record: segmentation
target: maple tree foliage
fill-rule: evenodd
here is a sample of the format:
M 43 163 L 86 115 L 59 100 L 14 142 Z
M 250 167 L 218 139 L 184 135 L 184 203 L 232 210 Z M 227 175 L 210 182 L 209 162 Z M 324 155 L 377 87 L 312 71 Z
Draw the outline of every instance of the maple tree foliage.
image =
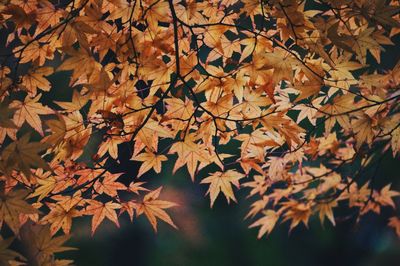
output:
M 119 226 L 120 215 L 127 215 L 132 219 L 144 215 L 156 231 L 159 220 L 177 228 L 167 210 L 178 205 L 162 197 L 162 190 L 140 180 L 143 174 L 162 175 L 167 160 L 174 162 L 173 173 L 182 168 L 192 180 L 208 186 L 211 208 L 218 197 L 224 196 L 228 202 L 236 200 L 235 193 L 239 188 L 247 193 L 252 202 L 247 218 L 252 219 L 250 226 L 259 228 L 258 238 L 270 233 L 278 222 L 289 222 L 291 230 L 301 224 L 307 225 L 312 215 L 336 225 L 335 208 L 349 208 L 358 219 L 368 212 L 380 213 L 382 208 L 393 209 L 387 223 L 400 235 L 400 218 L 395 215 L 395 197 L 400 195 L 390 184 L 380 182 L 379 167 L 384 156 L 398 157 L 400 152 L 400 63 L 387 70 L 381 66 L 381 57 L 400 32 L 399 2 L 394 0 L 222 0 L 218 1 L 174 0 L 5 0 L 0 3 L 0 28 L 6 44 L 0 56 L 0 222 L 21 239 L 34 239 L 31 249 L 41 251 L 23 256 L 9 249 L 12 238 L 0 240 L 0 260 L 7 265 L 68 265 L 71 261 L 55 259 L 54 253 L 69 249 L 62 246 L 73 229 L 74 220 L 86 215 L 92 218 L 92 235 L 105 219 Z M 131 160 L 142 163 L 137 176 L 132 176 L 129 184 L 120 180 L 124 173 L 110 172 L 110 162 L 119 163 L 121 145 L 129 147 Z M 57 86 L 50 78 L 56 72 L 69 72 L 69 101 L 58 97 Z M 89 160 L 83 156 L 90 141 L 101 136 L 94 154 Z

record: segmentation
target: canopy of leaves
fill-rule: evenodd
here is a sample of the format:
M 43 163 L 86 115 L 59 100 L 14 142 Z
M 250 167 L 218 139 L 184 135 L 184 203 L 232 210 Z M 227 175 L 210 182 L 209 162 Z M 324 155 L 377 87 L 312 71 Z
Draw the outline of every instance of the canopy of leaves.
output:
M 400 156 L 400 62 L 388 69 L 383 69 L 381 63 L 387 46 L 394 45 L 400 30 L 399 1 L 393 0 L 222 0 L 218 1 L 178 0 L 85 0 L 63 1 L 41 0 L 14 0 L 0 2 L 0 31 L 5 43 L 0 56 L 0 221 L 18 236 L 23 225 L 33 223 L 45 228 L 31 232 L 39 242 L 34 245 L 43 253 L 37 260 L 44 265 L 68 265 L 70 261 L 56 261 L 52 253 L 66 250 L 61 246 L 68 237 L 54 235 L 61 231 L 68 235 L 73 229 L 73 221 L 82 215 L 92 218 L 92 235 L 106 219 L 119 226 L 119 215 L 127 215 L 132 219 L 144 214 L 155 231 L 160 220 L 176 228 L 166 209 L 179 206 L 162 198 L 161 189 L 139 180 L 144 174 L 163 175 L 166 161 L 173 161 L 173 172 L 185 171 L 190 178 L 208 186 L 211 207 L 221 194 L 229 201 L 236 201 L 236 189 L 243 189 L 253 201 L 247 217 L 254 220 L 249 227 L 260 227 L 258 238 L 270 233 L 278 222 L 290 222 L 290 231 L 301 224 L 308 225 L 309 218 L 314 215 L 335 225 L 337 207 L 349 209 L 357 219 L 370 212 L 380 214 L 383 207 L 394 212 L 388 223 L 399 234 L 399 218 L 395 214 L 397 192 L 379 176 L 379 168 L 384 156 Z M 118 164 L 122 156 L 141 163 L 138 175 L 122 179 L 125 174 L 112 172 L 109 165 Z M 63 94 L 69 99 L 60 98 L 60 90 L 50 77 L 60 72 L 69 73 L 69 86 Z M 25 258 L 7 249 L 11 240 L 1 240 L 0 256 L 11 263 L 16 259 L 23 262 Z M 95 151 L 87 157 L 89 143 L 95 143 Z M 127 147 L 131 154 L 121 154 L 121 147 Z

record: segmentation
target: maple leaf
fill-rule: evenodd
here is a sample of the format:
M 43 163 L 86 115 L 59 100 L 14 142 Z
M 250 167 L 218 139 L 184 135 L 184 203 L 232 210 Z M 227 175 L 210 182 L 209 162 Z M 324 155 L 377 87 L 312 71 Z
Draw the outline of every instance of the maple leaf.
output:
M 259 213 L 264 210 L 269 201 L 269 199 L 267 196 L 263 196 L 262 199 L 258 200 L 251 204 L 251 208 L 249 212 L 246 214 L 245 219 L 249 218 L 249 217 L 253 218 Z
M 52 4 L 45 2 L 41 3 L 40 2 L 40 7 L 37 11 L 37 17 L 38 27 L 35 32 L 41 32 L 45 30 L 49 27 L 55 26 L 60 20 L 63 16 L 63 14 L 62 10 L 56 9 Z
M 211 202 L 210 201 L 211 208 L 214 203 L 220 192 L 224 194 L 229 204 L 230 199 L 236 202 L 236 197 L 235 199 L 234 193 L 232 189 L 232 184 L 238 188 L 239 188 L 239 180 L 246 176 L 245 175 L 233 170 L 228 170 L 225 172 L 216 172 L 209 176 L 203 179 L 200 183 L 203 184 L 210 184 L 207 192 L 210 196 Z
M 7 5 L 7 7 L 4 11 L 3 10 L 4 14 L 11 15 L 11 19 L 15 24 L 17 28 L 26 27 L 30 27 L 35 21 L 35 14 L 33 13 L 26 13 L 24 9 L 17 5 L 9 4 L 11 5 Z
M 86 208 L 86 214 L 90 214 L 93 215 L 92 220 L 92 227 L 91 231 L 93 235 L 96 230 L 105 218 L 107 218 L 119 227 L 119 224 L 117 214 L 115 210 L 121 208 L 121 204 L 113 202 L 109 202 L 103 203 L 96 200 L 88 200 L 89 205 Z
M 107 151 L 111 157 L 115 159 L 117 159 L 118 155 L 118 145 L 124 142 L 124 139 L 123 139 L 119 137 L 109 137 L 101 144 L 98 151 L 98 155 L 99 157 L 103 156 Z
M 14 190 L 7 193 L 1 192 L 0 197 L 0 223 L 5 222 L 15 234 L 17 234 L 21 226 L 19 218 L 20 214 L 33 214 L 37 212 L 37 210 L 27 203 L 24 199 L 30 192 L 26 190 Z
M 192 181 L 194 180 L 195 173 L 199 163 L 203 162 L 208 163 L 209 161 L 209 152 L 205 151 L 204 147 L 193 142 L 193 136 L 187 135 L 184 141 L 178 142 L 173 144 L 170 149 L 168 153 L 178 153 L 178 159 L 175 164 L 173 170 L 174 173 L 181 167 L 186 164 L 188 170 L 191 177 Z
M 276 223 L 279 218 L 279 216 L 275 211 L 271 210 L 266 210 L 262 212 L 264 216 L 249 226 L 249 228 L 260 226 L 259 232 L 257 237 L 260 238 L 265 234 L 269 235 L 275 226 Z
M 0 266 L 6 266 L 10 265 L 10 262 L 15 259 L 18 258 L 21 260 L 25 260 L 25 258 L 20 254 L 10 249 L 9 248 L 9 247 L 14 240 L 14 237 L 11 237 L 7 239 L 2 239 L 0 236 Z
M 337 206 L 337 202 L 335 201 L 333 201 L 329 203 L 325 203 L 319 204 L 317 207 L 318 212 L 319 210 L 319 217 L 322 225 L 324 222 L 326 216 L 332 224 L 335 225 L 335 221 L 334 216 L 332 209 L 332 208 Z
M 389 219 L 389 221 L 388 225 L 393 228 L 394 228 L 397 235 L 398 236 L 400 237 L 400 218 L 394 216 Z
M 272 83 L 272 87 L 275 87 L 279 82 L 283 80 L 292 81 L 293 79 L 293 68 L 298 62 L 294 61 L 290 54 L 280 49 L 275 49 L 273 53 L 267 53 L 265 56 L 266 62 L 263 68 L 268 69 L 273 69 Z
M 400 11 L 400 10 L 399 6 L 387 5 L 385 0 L 375 0 L 376 7 L 372 16 L 373 18 L 383 25 L 400 28 L 400 22 L 392 17 L 394 15 Z
M 108 17 L 108 19 L 113 20 L 121 18 L 122 23 L 126 23 L 131 17 L 137 19 L 139 16 L 139 8 L 136 7 L 140 4 L 135 2 L 132 6 L 132 2 L 124 1 L 116 1 L 112 3 L 118 7 L 114 9 L 114 10 Z
M 372 141 L 375 135 L 373 128 L 374 126 L 374 120 L 370 117 L 363 113 L 361 113 L 357 115 L 357 119 L 352 120 L 352 126 L 355 133 L 356 141 L 356 148 L 360 148 L 362 144 L 366 142 L 366 143 L 370 144 Z
M 349 52 L 353 52 L 351 48 L 348 43 L 349 42 L 351 41 L 351 36 L 339 34 L 339 22 L 337 22 L 332 25 L 329 28 L 327 32 L 327 37 L 338 47 L 344 50 Z
M 265 148 L 269 146 L 273 147 L 278 145 L 278 143 L 264 132 L 260 130 L 255 130 L 249 134 L 240 134 L 234 138 L 242 141 L 241 148 L 242 157 L 253 157 L 261 161 L 264 161 L 265 155 Z
M 317 110 L 311 107 L 304 105 L 298 105 L 294 107 L 293 110 L 298 110 L 300 111 L 298 115 L 297 120 L 296 122 L 299 123 L 303 120 L 306 119 L 313 125 L 315 126 L 316 124 L 316 118 Z
M 175 203 L 158 199 L 161 191 L 163 187 L 159 187 L 159 188 L 148 193 L 144 197 L 142 202 L 137 204 L 136 208 L 137 216 L 139 216 L 144 213 L 155 231 L 157 232 L 157 218 L 167 223 L 173 227 L 177 229 L 177 227 L 172 220 L 168 214 L 168 213 L 163 210 L 173 207 L 178 205 Z
M 74 50 L 69 49 L 68 52 L 71 56 L 71 57 L 63 61 L 63 62 L 55 71 L 66 71 L 71 70 L 73 71 L 72 80 L 75 81 L 81 76 L 84 75 L 87 77 L 91 75 L 95 69 L 102 69 L 99 63 L 95 61 L 85 49 Z
M 290 226 L 290 231 L 295 227 L 302 221 L 304 225 L 308 227 L 308 221 L 312 212 L 310 204 L 301 203 L 291 200 L 292 201 L 285 202 L 282 204 L 284 209 L 289 209 L 284 213 L 283 218 L 283 222 L 291 219 L 292 220 Z
M 24 229 L 21 233 L 21 238 L 25 243 L 29 243 L 28 245 L 34 256 L 33 258 L 41 265 L 72 265 L 73 260 L 56 260 L 53 254 L 71 250 L 75 250 L 75 248 L 62 246 L 70 237 L 69 235 L 65 235 L 54 237 L 52 235 L 49 226 L 37 225 L 29 224 L 22 229 Z
M 27 63 L 32 62 L 35 69 L 35 65 L 43 66 L 47 59 L 54 59 L 54 49 L 51 48 L 49 44 L 43 44 L 36 40 L 30 36 L 26 36 L 22 35 L 20 38 L 24 46 L 14 47 L 14 52 L 21 57 L 20 63 Z
M 102 181 L 97 180 L 93 186 L 96 192 L 100 194 L 104 193 L 112 197 L 116 197 L 118 193 L 116 192 L 119 190 L 125 190 L 127 189 L 125 185 L 119 182 L 115 182 L 121 175 L 121 173 L 113 174 L 106 172 L 105 176 Z
M 56 203 L 48 203 L 48 207 L 50 208 L 50 212 L 41 219 L 42 223 L 50 223 L 50 234 L 53 235 L 61 228 L 65 234 L 69 234 L 72 226 L 72 218 L 82 216 L 82 212 L 76 208 L 78 206 L 82 204 L 82 199 L 80 196 L 80 192 L 78 191 L 72 196 L 65 196 L 58 197 L 56 196 L 52 198 L 59 201 Z
M 77 185 L 90 184 L 94 182 L 93 180 L 95 180 L 99 178 L 107 171 L 103 169 L 95 169 L 89 168 L 85 168 L 76 171 L 75 174 L 79 176 L 78 180 L 76 182 Z
M 242 184 L 244 187 L 248 187 L 252 188 L 251 193 L 250 191 L 249 197 L 250 197 L 257 194 L 262 195 L 264 195 L 267 190 L 270 186 L 271 184 L 271 180 L 269 179 L 264 175 L 255 175 L 254 177 L 254 181 L 247 182 Z
M 151 120 L 146 123 L 144 127 L 142 127 L 138 133 L 136 138 L 135 149 L 135 154 L 136 154 L 141 151 L 136 147 L 140 147 L 142 144 L 149 149 L 155 151 L 157 151 L 158 145 L 158 138 L 165 137 L 165 138 L 172 137 L 172 135 L 170 131 L 162 126 L 161 124 L 154 120 Z
M 329 115 L 325 122 L 325 133 L 329 133 L 335 124 L 337 121 L 340 126 L 347 130 L 351 128 L 349 117 L 345 114 L 350 111 L 354 108 L 353 102 L 354 104 L 354 96 L 350 94 L 346 94 L 341 96 L 335 97 L 332 104 L 327 104 L 321 107 L 320 110 L 325 115 Z
M 305 74 L 300 76 L 301 80 L 295 80 L 294 85 L 295 89 L 300 91 L 300 95 L 296 99 L 296 103 L 311 96 L 315 96 L 320 92 L 321 88 L 324 84 L 324 82 L 322 78 L 325 74 L 323 68 L 319 66 L 319 62 L 318 61 L 312 64 L 308 62 L 307 67 L 301 67 L 301 71 Z
M 126 202 L 121 202 L 121 206 L 119 214 L 120 215 L 125 212 L 127 212 L 129 216 L 131 223 L 133 220 L 134 214 L 137 204 L 135 200 L 131 200 Z
M 244 5 L 241 10 L 241 12 L 244 12 L 250 16 L 253 17 L 258 14 L 262 13 L 262 12 L 258 3 L 255 2 L 250 0 L 244 0 L 242 1 Z
M 54 112 L 53 110 L 45 106 L 38 102 L 41 97 L 41 94 L 39 94 L 35 97 L 31 99 L 28 95 L 23 102 L 17 101 L 12 102 L 10 105 L 11 108 L 15 108 L 17 110 L 14 114 L 13 121 L 17 127 L 21 127 L 25 121 L 33 128 L 42 136 L 44 135 L 42 127 L 42 123 L 39 115 L 44 115 L 53 114 Z
M 232 90 L 236 98 L 239 102 L 240 103 L 242 102 L 244 94 L 244 87 L 247 81 L 244 75 L 238 75 L 234 78 L 227 78 L 224 83 L 224 87 L 225 87 L 228 89 Z
M 205 103 L 204 107 L 215 116 L 219 117 L 223 115 L 226 115 L 232 108 L 232 102 L 233 96 L 232 94 L 228 94 L 224 96 L 219 98 L 218 98 L 214 101 L 210 100 Z
M 30 134 L 26 134 L 20 139 L 12 143 L 5 148 L 1 154 L 1 158 L 4 162 L 7 168 L 5 172 L 10 172 L 11 169 L 16 169 L 20 170 L 27 176 L 31 176 L 30 167 L 38 167 L 42 168 L 46 170 L 50 170 L 48 165 L 39 155 L 39 153 L 47 148 L 46 144 L 35 142 L 29 142 Z
M 69 112 L 73 112 L 79 110 L 85 106 L 88 101 L 90 97 L 90 94 L 83 95 L 79 94 L 79 92 L 75 90 L 73 92 L 71 101 L 61 102 L 63 101 L 54 101 L 54 102 L 65 110 Z
M 51 166 L 53 167 L 51 172 L 49 171 L 44 171 L 41 169 L 37 169 L 32 175 L 36 182 L 36 185 L 29 197 L 30 198 L 38 196 L 43 199 L 51 193 L 56 195 L 61 193 L 69 187 L 76 184 L 76 180 L 71 176 L 70 170 L 67 165 L 66 167 L 55 165 L 53 161 Z
M 33 96 L 37 94 L 37 89 L 40 89 L 44 91 L 49 91 L 51 87 L 51 86 L 50 82 L 44 77 L 53 73 L 53 68 L 51 67 L 42 67 L 31 71 L 26 75 L 22 77 L 22 84 L 26 89 L 29 93 L 29 94 Z
M 149 6 L 148 11 L 147 13 L 146 11 L 146 18 L 149 24 L 150 29 L 155 32 L 157 31 L 158 23 L 164 21 L 166 21 L 166 17 L 168 17 L 169 11 L 169 6 L 168 2 L 155 2 L 155 4 Z
M 393 153 L 393 157 L 394 156 L 400 151 L 400 127 L 397 127 L 392 133 L 391 145 Z
M 45 122 L 46 124 L 50 129 L 52 133 L 51 135 L 44 138 L 43 138 L 42 142 L 47 143 L 49 143 L 53 145 L 58 145 L 64 138 L 66 136 L 67 130 L 65 122 L 61 116 L 58 120 L 53 119 L 51 120 L 46 120 Z
M 165 99 L 165 103 L 167 104 L 167 111 L 165 114 L 166 117 L 173 118 L 179 118 L 183 120 L 187 119 L 191 117 L 194 111 L 194 109 L 193 102 L 186 99 L 183 101 L 180 99 L 174 98 L 170 98 L 172 99 Z
M 391 190 L 391 184 L 389 184 L 384 187 L 381 190 L 378 195 L 374 196 L 374 200 L 380 204 L 386 206 L 390 206 L 393 208 L 395 208 L 395 204 L 392 198 L 393 197 L 395 197 L 400 196 L 400 193 L 397 191 Z
M 170 77 L 173 72 L 171 65 L 166 64 L 161 60 L 157 58 L 153 57 L 149 57 L 144 60 L 143 61 L 143 65 L 144 66 L 139 69 L 139 74 L 141 78 L 146 81 L 149 80 L 153 80 L 154 85 L 155 84 L 165 84 L 169 82 L 170 82 Z
M 275 182 L 280 181 L 284 179 L 285 171 L 285 169 L 287 162 L 288 161 L 283 158 L 279 157 L 270 157 L 268 163 L 269 167 L 268 170 L 268 174 L 271 179 Z
M 37 179 L 36 181 L 38 185 L 35 190 L 30 196 L 29 194 L 29 198 L 32 198 L 38 196 L 38 201 L 40 201 L 53 191 L 56 186 L 56 184 L 57 180 L 52 176 L 50 176 L 44 179 L 38 178 Z
M 371 50 L 376 49 L 380 50 L 381 48 L 379 44 L 375 38 L 373 38 L 372 34 L 375 30 L 372 28 L 368 28 L 366 29 L 361 31 L 359 35 L 355 37 L 355 39 L 350 41 L 350 46 L 353 51 L 358 55 L 358 59 L 361 63 L 366 64 L 366 60 L 367 50 Z
M 131 158 L 131 159 L 142 162 L 142 164 L 137 175 L 137 177 L 139 177 L 151 169 L 155 169 L 153 170 L 157 173 L 160 173 L 161 169 L 161 165 L 163 161 L 167 161 L 167 157 L 164 155 L 158 155 L 146 150 L 146 151 L 138 155 Z
M 246 116 L 243 117 L 250 118 L 257 117 L 262 115 L 262 107 L 268 106 L 272 104 L 275 100 L 273 93 L 273 87 L 270 91 L 269 82 L 268 84 L 262 85 L 255 90 L 251 90 L 247 88 L 244 91 L 243 100 L 242 105 L 241 103 L 242 108 L 241 112 Z M 266 92 L 268 97 L 268 98 L 261 94 L 267 88 L 268 88 Z
M 371 193 L 371 191 L 368 187 L 369 185 L 369 181 L 359 188 L 357 184 L 353 184 L 349 187 L 349 191 L 347 191 L 341 195 L 344 198 L 349 198 L 349 203 L 350 207 L 359 206 L 357 207 L 363 206 L 369 197 Z

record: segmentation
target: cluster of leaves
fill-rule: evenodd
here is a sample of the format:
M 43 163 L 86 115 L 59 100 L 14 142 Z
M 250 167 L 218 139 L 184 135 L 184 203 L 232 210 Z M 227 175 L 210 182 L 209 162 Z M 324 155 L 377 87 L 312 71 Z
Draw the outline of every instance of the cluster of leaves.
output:
M 7 0 L 0 3 L 0 24 L 2 37 L 6 42 L 0 60 L 0 219 L 18 236 L 24 224 L 33 223 L 48 229 L 47 242 L 59 231 L 69 234 L 75 217 L 92 216 L 92 235 L 105 218 L 118 225 L 118 216 L 127 213 L 131 219 L 144 214 L 156 231 L 158 218 L 175 227 L 166 210 L 176 204 L 159 199 L 161 188 L 151 189 L 137 178 L 148 172 L 160 173 L 166 160 L 174 160 L 174 172 L 185 167 L 192 180 L 204 178 L 199 183 L 208 184 L 211 207 L 221 193 L 229 201 L 236 201 L 234 187 L 245 187 L 254 201 L 248 214 L 255 221 L 250 227 L 260 227 L 259 237 L 270 232 L 278 221 L 290 221 L 290 230 L 302 222 L 306 225 L 314 214 L 335 224 L 334 208 L 348 206 L 358 218 L 369 212 L 380 213 L 382 207 L 395 208 L 394 197 L 400 194 L 377 180 L 382 158 L 388 154 L 397 157 L 400 150 L 400 62 L 391 69 L 381 69 L 380 62 L 385 46 L 394 45 L 393 40 L 400 32 L 399 2 L 382 0 L 226 0 L 214 1 L 178 0 Z M 110 172 L 110 162 L 117 163 L 123 155 L 142 163 L 138 173 L 128 184 L 120 180 L 123 173 Z M 57 85 L 48 80 L 54 73 L 67 71 L 70 75 L 70 101 L 58 99 Z M 89 160 L 83 156 L 90 141 L 100 137 L 95 153 Z M 67 265 L 48 256 L 35 258 L 41 264 Z M 388 223 L 400 233 L 400 218 L 393 216 Z M 19 254 L 1 251 L 10 263 Z M 119 153 L 119 146 L 129 146 L 130 155 Z M 4 241 L 0 246 L 4 250 L 10 242 Z

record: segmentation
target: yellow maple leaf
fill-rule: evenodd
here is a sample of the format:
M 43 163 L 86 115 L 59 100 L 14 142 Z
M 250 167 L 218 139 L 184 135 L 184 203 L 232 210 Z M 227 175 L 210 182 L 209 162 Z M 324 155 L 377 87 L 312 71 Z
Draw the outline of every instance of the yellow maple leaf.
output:
M 43 179 L 39 178 L 36 179 L 36 181 L 38 185 L 35 189 L 33 193 L 29 195 L 29 198 L 33 198 L 34 197 L 39 196 L 38 199 L 39 202 L 44 198 L 51 192 L 53 191 L 56 186 L 56 184 L 57 180 L 52 176 L 48 176 L 48 177 Z
M 375 135 L 374 128 L 375 120 L 370 117 L 364 113 L 358 113 L 357 118 L 352 120 L 351 124 L 353 128 L 354 134 L 355 132 L 356 146 L 358 148 L 360 148 L 363 143 L 366 143 L 370 145 Z
M 391 184 L 388 184 L 380 190 L 380 192 L 376 195 L 374 195 L 374 200 L 378 203 L 384 206 L 390 206 L 393 208 L 395 208 L 395 204 L 392 198 L 400 196 L 400 194 L 398 191 L 392 190 L 391 189 Z
M 78 206 L 82 204 L 82 199 L 80 195 L 80 190 L 72 196 L 66 196 L 52 197 L 56 200 L 60 200 L 56 203 L 48 203 L 48 207 L 50 208 L 50 212 L 42 218 L 41 223 L 45 224 L 50 223 L 50 234 L 53 235 L 61 228 L 65 234 L 69 234 L 71 229 L 72 224 L 72 220 L 74 217 L 78 217 L 82 215 L 82 212 L 76 208 Z
M 112 197 L 116 197 L 118 193 L 116 192 L 119 190 L 126 190 L 126 186 L 123 184 L 114 180 L 117 180 L 121 175 L 121 173 L 113 174 L 106 172 L 105 176 L 102 181 L 98 180 L 94 183 L 94 188 L 97 193 L 102 194 L 104 193 Z
M 167 161 L 167 157 L 164 155 L 158 155 L 154 153 L 147 150 L 146 151 L 138 155 L 131 158 L 132 159 L 136 161 L 141 161 L 142 163 L 141 167 L 140 167 L 138 172 L 137 177 L 139 177 L 151 169 L 155 169 L 153 170 L 157 173 L 161 173 L 161 166 L 163 161 Z
M 317 205 L 317 209 L 319 212 L 319 217 L 322 225 L 324 222 L 326 216 L 332 224 L 335 225 L 335 220 L 332 208 L 337 206 L 337 202 L 336 200 L 328 203 L 322 203 Z
M 178 205 L 172 202 L 158 199 L 161 191 L 163 187 L 159 187 L 159 188 L 150 192 L 144 196 L 143 201 L 136 206 L 137 217 L 144 213 L 155 231 L 157 232 L 157 218 L 158 218 L 167 223 L 173 227 L 177 229 L 177 227 L 172 220 L 168 214 L 164 209 L 167 209 Z
M 337 121 L 340 126 L 346 130 L 350 129 L 351 127 L 350 121 L 347 113 L 348 112 L 355 108 L 354 105 L 354 95 L 349 93 L 344 95 L 339 96 L 334 99 L 332 104 L 327 104 L 323 106 L 319 109 L 323 116 L 328 116 L 325 122 L 325 132 L 328 134 L 334 126 Z
M 169 154 L 178 153 L 178 158 L 174 165 L 173 172 L 174 173 L 180 168 L 185 165 L 186 165 L 192 180 L 194 180 L 194 176 L 199 163 L 203 162 L 210 163 L 209 153 L 205 149 L 204 145 L 201 145 L 194 142 L 194 136 L 191 134 L 187 135 L 184 141 L 177 142 L 172 145 L 169 151 Z
M 56 120 L 57 119 L 46 120 L 45 123 L 49 128 L 52 133 L 52 134 L 43 138 L 42 142 L 44 143 L 48 143 L 54 145 L 58 145 L 64 138 L 67 132 L 67 130 L 65 122 L 62 117 L 58 117 L 60 118 Z
M 236 202 L 236 197 L 235 199 L 234 193 L 232 189 L 232 184 L 237 187 L 239 187 L 239 180 L 246 176 L 245 175 L 233 170 L 228 170 L 225 172 L 221 172 L 217 171 L 208 177 L 203 179 L 200 183 L 203 184 L 210 184 L 207 192 L 210 196 L 211 202 L 210 201 L 211 208 L 220 192 L 224 194 L 229 204 L 230 199 Z
M 92 220 L 92 227 L 91 231 L 93 235 L 96 230 L 105 218 L 107 218 L 119 227 L 119 224 L 117 214 L 115 210 L 121 208 L 121 204 L 113 202 L 109 202 L 103 203 L 96 200 L 89 200 L 89 206 L 86 207 L 86 214 L 90 214 L 93 215 Z
M 290 201 L 285 202 L 282 204 L 282 208 L 287 210 L 284 215 L 283 222 L 291 219 L 292 220 L 290 226 L 290 231 L 294 228 L 301 222 L 307 227 L 308 227 L 308 221 L 312 213 L 312 211 L 310 203 L 306 203 L 298 202 L 294 200 L 290 200 Z
M 27 75 L 23 76 L 22 80 L 22 84 L 26 89 L 28 93 L 32 96 L 35 96 L 37 93 L 37 89 L 40 89 L 44 91 L 49 91 L 51 87 L 51 83 L 44 77 L 53 73 L 53 68 L 51 67 L 42 67 L 29 71 Z
M 259 232 L 257 237 L 260 238 L 265 234 L 269 235 L 275 226 L 276 223 L 279 217 L 279 216 L 276 211 L 270 210 L 266 210 L 261 213 L 263 213 L 263 217 L 259 219 L 248 227 L 251 228 L 259 226 L 260 226 Z
M 31 99 L 28 95 L 23 102 L 19 101 L 14 101 L 10 104 L 10 108 L 14 108 L 17 109 L 13 117 L 14 122 L 17 127 L 21 127 L 25 121 L 33 128 L 42 136 L 44 135 L 42 127 L 42 122 L 39 115 L 43 115 L 54 114 L 54 111 L 46 106 L 45 106 L 38 102 L 41 97 L 41 94 L 39 94 L 35 97 Z

